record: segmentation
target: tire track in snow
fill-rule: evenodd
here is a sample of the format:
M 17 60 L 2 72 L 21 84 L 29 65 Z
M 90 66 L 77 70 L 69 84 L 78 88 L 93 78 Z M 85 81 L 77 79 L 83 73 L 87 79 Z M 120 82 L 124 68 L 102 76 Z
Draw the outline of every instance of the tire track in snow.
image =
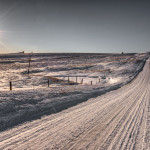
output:
M 124 112 L 121 114 L 117 114 L 121 116 L 118 117 L 117 119 L 117 121 L 119 117 L 120 118 L 122 115 L 123 114 L 125 115 L 120 119 L 118 125 L 117 123 L 117 127 L 115 127 L 115 128 L 112 132 L 109 136 L 110 137 L 107 138 L 111 140 L 111 138 L 108 138 L 111 137 L 113 136 L 111 134 L 115 134 L 117 132 L 118 128 L 118 126 L 122 125 L 121 124 L 124 120 L 124 118 L 128 115 L 128 111 L 129 113 L 131 109 L 130 107 L 127 112 L 124 114 Z M 105 134 L 101 135 L 101 142 L 102 144 L 102 140 L 104 143 L 104 137 L 108 136 L 107 135 L 106 133 L 111 132 L 112 128 L 112 127 L 108 125 L 111 125 L 107 123 L 103 128 L 104 129 L 102 129 Z M 93 141 L 91 141 L 92 145 L 94 145 L 94 150 L 96 147 L 95 148 L 96 144 L 94 141 Z M 101 130 L 99 128 L 101 127 L 99 127 L 94 130 L 97 132 L 97 130 Z M 113 117 L 109 122 L 115 121 Z M 120 106 L 114 111 L 116 112 L 119 108 Z M 93 137 L 94 139 L 96 135 L 94 133 Z M 103 146 L 105 150 L 106 149 L 106 145 L 105 148 L 103 145 L 102 148 Z M 113 111 L 111 114 L 111 118 L 113 113 Z M 82 142 L 78 145 L 82 145 L 80 144 L 84 142 L 79 141 Z M 99 145 L 100 142 L 98 142 L 98 143 L 98 147 L 100 144 Z M 90 145 L 89 147 L 85 147 L 88 148 L 90 149 Z M 134 106 L 134 103 L 131 105 Z M 106 117 L 109 118 L 110 118 L 110 116 Z M 92 135 L 90 134 L 86 136 Z M 123 105 L 125 105 L 124 103 Z M 74 149 L 76 149 L 75 147 Z M 99 137 L 99 134 L 98 135 Z M 107 144 L 108 146 L 108 143 Z
M 0 137 L 0 149 L 65 149 L 103 149 L 108 150 L 133 149 L 139 150 L 144 149 L 148 150 L 150 143 L 150 115 L 147 109 L 150 102 L 150 72 L 149 61 L 147 61 L 143 70 L 131 83 L 115 91 L 110 92 L 106 94 L 83 103 L 69 109 L 56 114 L 44 117 L 41 119 L 32 122 L 26 123 L 20 126 L 14 128 L 7 131 L 1 132 Z
M 82 141 L 81 143 L 81 140 L 79 145 L 81 145 Z M 139 90 L 138 93 L 140 93 Z M 92 143 L 94 143 L 93 140 Z M 106 149 L 106 148 L 107 147 L 103 148 Z M 140 90 L 141 90 L 141 89 L 140 88 Z M 129 106 L 130 106 L 130 105 L 129 104 Z M 90 135 L 90 134 L 89 133 L 89 135 Z M 94 134 L 94 136 L 95 136 L 95 135 Z M 87 148 L 87 147 L 86 146 L 86 148 Z M 75 149 L 75 148 L 74 147 L 74 149 Z
M 119 146 L 118 145 L 119 144 L 116 144 L 114 145 L 112 149 L 118 149 L 116 148 L 120 149 L 122 148 L 124 142 L 125 143 L 126 143 L 125 140 L 128 140 L 129 143 L 129 139 L 131 139 L 131 136 L 133 132 L 133 126 L 137 126 L 136 123 L 138 121 L 137 117 L 136 116 L 136 121 L 135 118 L 135 116 L 139 115 L 137 116 L 141 116 L 139 114 L 140 108 L 142 104 L 143 102 L 144 104 L 143 99 L 138 107 L 137 105 L 138 110 L 137 108 L 137 110 L 135 109 L 131 115 L 132 117 L 130 120 L 129 119 L 127 120 L 125 125 L 123 125 L 123 127 L 119 135 L 114 138 L 116 139 L 114 139 L 116 143 L 120 142 L 119 141 L 123 144 L 120 145 L 120 147 L 115 147 L 117 146 L 115 145 Z M 134 121 L 135 123 L 132 125 L 131 123 Z M 143 98 L 146 99 L 147 99 L 147 97 Z M 132 122 L 129 124 L 129 121 Z M 128 126 L 128 131 L 127 129 Z M 127 134 L 122 134 L 125 133 Z M 130 138 L 126 138 L 129 137 L 130 137 Z M 134 129 L 135 131 L 135 128 Z

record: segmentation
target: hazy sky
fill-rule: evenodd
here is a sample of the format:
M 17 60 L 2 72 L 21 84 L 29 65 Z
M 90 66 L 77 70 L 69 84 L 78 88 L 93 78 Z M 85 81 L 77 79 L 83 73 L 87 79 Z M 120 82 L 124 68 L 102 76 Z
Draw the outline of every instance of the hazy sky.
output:
M 31 52 L 31 51 L 36 52 L 96 52 L 100 53 L 107 52 L 143 52 L 150 51 L 150 2 L 142 0 L 141 1 L 135 0 L 136 1 L 128 0 L 109 0 L 111 1 L 105 0 L 0 0 L 0 52 L 16 52 L 20 51 Z

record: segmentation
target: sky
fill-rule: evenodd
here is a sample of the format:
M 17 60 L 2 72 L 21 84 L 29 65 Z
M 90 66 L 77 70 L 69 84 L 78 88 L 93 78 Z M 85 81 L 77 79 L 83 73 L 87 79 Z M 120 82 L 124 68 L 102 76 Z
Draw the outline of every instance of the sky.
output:
M 76 53 L 80 52 L 85 53 L 114 53 L 127 52 L 125 53 L 134 52 L 145 52 L 150 51 L 150 2 L 143 0 L 74 0 L 0 0 L 0 53 L 11 53 L 23 51 L 28 52 L 35 52 L 64 53 L 62 52 L 71 53 Z

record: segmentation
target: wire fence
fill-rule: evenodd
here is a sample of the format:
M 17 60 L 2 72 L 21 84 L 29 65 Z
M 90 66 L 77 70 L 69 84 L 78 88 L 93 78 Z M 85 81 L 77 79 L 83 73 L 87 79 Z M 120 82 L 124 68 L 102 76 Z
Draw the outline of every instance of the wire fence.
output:
M 48 76 L 44 77 L 34 76 L 26 76 L 26 78 L 21 79 L 17 80 L 1 81 L 0 82 L 0 90 L 9 90 L 11 91 L 15 89 L 26 89 L 45 88 L 50 87 L 55 85 L 59 86 L 60 85 L 79 85 L 77 84 L 86 85 L 93 85 L 101 82 L 101 77 L 99 76 L 85 77 L 87 76 Z

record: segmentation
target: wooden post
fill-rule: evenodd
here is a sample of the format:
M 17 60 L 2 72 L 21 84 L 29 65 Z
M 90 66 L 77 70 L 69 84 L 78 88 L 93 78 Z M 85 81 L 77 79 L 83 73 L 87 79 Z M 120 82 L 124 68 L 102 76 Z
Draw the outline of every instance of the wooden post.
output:
M 99 77 L 99 84 L 100 82 L 100 75 Z
M 92 86 L 92 82 L 91 80 L 91 84 Z
M 30 55 L 29 62 L 29 67 L 30 69 L 31 57 Z
M 12 91 L 12 82 L 10 80 L 10 91 Z
M 83 79 L 82 77 L 81 84 L 83 84 Z
M 48 88 L 50 83 L 49 80 L 48 78 L 48 80 Z
M 69 75 L 68 77 L 68 84 L 69 82 Z
M 76 77 L 76 84 L 77 82 L 77 75 Z
M 29 74 L 29 68 L 28 70 L 28 76 Z

